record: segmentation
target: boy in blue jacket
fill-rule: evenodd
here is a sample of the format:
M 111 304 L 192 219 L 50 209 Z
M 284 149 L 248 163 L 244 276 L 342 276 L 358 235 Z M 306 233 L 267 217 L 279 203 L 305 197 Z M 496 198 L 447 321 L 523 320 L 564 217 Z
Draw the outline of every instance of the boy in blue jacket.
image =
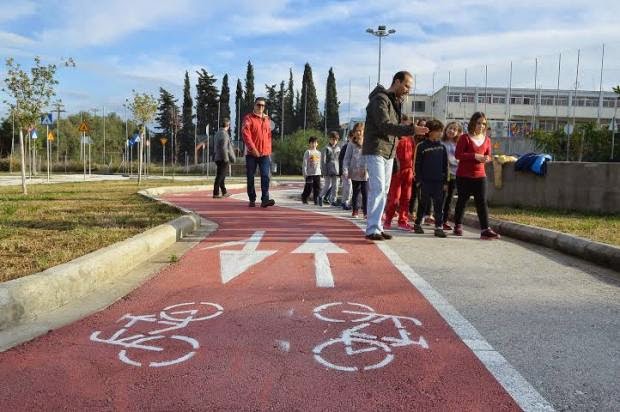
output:
M 429 129 L 428 138 L 417 145 L 414 158 L 415 178 L 416 184 L 421 184 L 421 198 L 418 204 L 416 219 L 414 223 L 414 232 L 420 234 L 424 233 L 421 224 L 424 211 L 428 210 L 431 201 L 433 202 L 435 225 L 434 235 L 445 239 L 446 235 L 443 229 L 443 210 L 444 193 L 447 189 L 447 185 L 449 176 L 447 151 L 440 141 L 443 132 L 444 126 L 439 120 L 434 119 L 426 123 L 426 127 Z

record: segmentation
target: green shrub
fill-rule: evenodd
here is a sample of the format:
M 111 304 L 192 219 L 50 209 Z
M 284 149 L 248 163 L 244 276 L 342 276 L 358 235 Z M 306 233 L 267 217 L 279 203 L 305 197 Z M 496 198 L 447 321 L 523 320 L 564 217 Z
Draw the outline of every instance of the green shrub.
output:
M 315 135 L 319 140 L 318 150 L 320 150 L 328 143 L 324 137 L 323 132 L 317 130 L 311 129 L 304 131 L 301 129 L 290 135 L 284 136 L 282 140 L 274 140 L 274 153 L 273 160 L 278 163 L 282 174 L 302 175 L 302 169 L 303 156 L 308 147 L 308 138 Z

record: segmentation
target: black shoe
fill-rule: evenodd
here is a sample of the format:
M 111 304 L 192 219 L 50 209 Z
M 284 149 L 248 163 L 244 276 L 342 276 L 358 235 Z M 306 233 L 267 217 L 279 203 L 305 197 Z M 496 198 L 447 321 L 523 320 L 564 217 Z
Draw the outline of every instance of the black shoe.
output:
M 374 234 L 366 235 L 365 237 L 366 239 L 374 241 L 383 241 L 384 239 L 384 237 L 380 234 L 372 233 Z
M 434 236 L 437 237 L 442 238 L 446 238 L 447 236 L 445 232 L 444 232 L 442 228 L 435 228 L 434 232 Z
M 381 232 L 381 235 L 384 240 L 389 240 L 393 238 L 393 236 L 385 232 Z
M 304 204 L 308 204 L 308 200 L 306 199 L 302 199 L 302 203 Z
M 255 201 L 250 201 L 248 206 L 252 208 L 255 207 L 256 207 Z
M 419 234 L 424 234 L 424 231 L 420 224 L 414 224 L 413 230 L 414 228 L 414 233 Z
M 266 208 L 270 206 L 274 206 L 275 205 L 275 201 L 273 199 L 269 199 L 269 200 L 261 202 L 261 206 L 262 208 Z

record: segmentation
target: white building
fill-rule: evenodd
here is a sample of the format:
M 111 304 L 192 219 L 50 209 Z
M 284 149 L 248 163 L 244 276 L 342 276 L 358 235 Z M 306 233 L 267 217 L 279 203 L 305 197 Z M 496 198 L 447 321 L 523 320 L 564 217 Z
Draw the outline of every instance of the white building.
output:
M 618 128 L 620 122 L 618 118 L 618 95 L 612 92 L 562 90 L 546 89 L 522 89 L 463 87 L 449 87 L 445 86 L 432 95 L 410 95 L 403 112 L 416 118 L 436 118 L 444 122 L 456 120 L 466 124 L 474 112 L 481 111 L 486 114 L 494 137 L 512 136 L 517 137 L 526 135 L 533 129 L 553 130 L 586 122 L 597 122 L 607 128 L 614 119 Z

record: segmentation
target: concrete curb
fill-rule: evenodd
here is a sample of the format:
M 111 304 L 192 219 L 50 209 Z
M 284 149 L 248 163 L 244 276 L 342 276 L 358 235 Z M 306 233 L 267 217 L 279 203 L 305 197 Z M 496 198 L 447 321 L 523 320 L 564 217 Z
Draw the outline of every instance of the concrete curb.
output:
M 488 223 L 500 234 L 527 242 L 544 246 L 597 264 L 603 266 L 608 267 L 620 272 L 620 248 L 610 245 L 567 234 L 552 230 L 491 218 Z M 477 215 L 473 213 L 465 213 L 464 224 L 474 227 L 479 228 Z
M 177 209 L 182 210 L 186 215 L 146 231 L 133 237 L 98 250 L 68 262 L 25 277 L 5 282 L 0 284 L 0 330 L 8 329 L 47 313 L 88 295 L 102 287 L 107 283 L 121 278 L 127 273 L 193 231 L 201 225 L 201 217 L 196 213 L 171 205 Z M 155 196 L 150 189 L 138 192 L 143 196 L 166 203 Z M 192 186 L 191 190 L 184 186 L 183 191 L 207 190 L 205 186 Z M 166 188 L 157 188 L 157 194 L 167 193 Z M 177 191 L 175 186 L 171 191 Z

